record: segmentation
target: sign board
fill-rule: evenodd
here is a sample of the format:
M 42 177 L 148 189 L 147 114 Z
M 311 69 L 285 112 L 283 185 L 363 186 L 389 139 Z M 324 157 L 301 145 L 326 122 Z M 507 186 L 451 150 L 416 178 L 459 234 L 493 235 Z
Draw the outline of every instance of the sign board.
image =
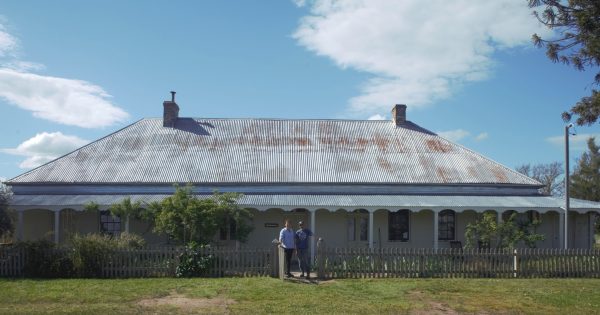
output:
M 264 226 L 268 228 L 274 228 L 279 227 L 279 224 L 277 223 L 265 223 Z

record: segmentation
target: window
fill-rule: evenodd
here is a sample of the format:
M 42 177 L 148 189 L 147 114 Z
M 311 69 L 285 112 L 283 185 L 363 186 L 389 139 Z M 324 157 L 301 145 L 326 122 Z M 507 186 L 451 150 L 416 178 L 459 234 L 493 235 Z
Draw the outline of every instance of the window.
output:
M 106 211 L 100 211 L 100 232 L 106 234 L 119 235 L 121 232 L 121 218 L 117 216 L 112 216 L 109 211 L 105 210 Z
M 409 241 L 409 218 L 410 210 L 400 210 L 395 212 L 389 212 L 388 217 L 388 225 L 389 229 L 388 234 L 388 239 L 391 241 Z
M 347 222 L 347 237 L 349 241 L 368 241 L 368 236 L 369 220 L 368 213 L 365 209 L 360 209 L 353 212 L 349 214 Z
M 438 240 L 455 240 L 455 212 L 452 210 L 444 210 L 439 213 L 438 218 Z
M 235 220 L 228 220 L 228 224 L 226 224 L 227 228 L 220 228 L 219 231 L 219 239 L 222 240 L 236 240 L 236 228 L 237 228 Z

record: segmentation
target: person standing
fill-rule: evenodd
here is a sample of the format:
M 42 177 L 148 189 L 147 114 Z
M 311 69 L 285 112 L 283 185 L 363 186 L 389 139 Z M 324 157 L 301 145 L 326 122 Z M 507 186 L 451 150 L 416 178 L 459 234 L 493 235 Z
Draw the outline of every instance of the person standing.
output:
M 309 238 L 313 235 L 312 231 L 304 227 L 303 221 L 298 222 L 299 228 L 295 234 L 297 254 L 301 271 L 301 276 L 299 277 L 303 277 L 306 272 L 306 279 L 310 279 L 310 270 L 309 247 Z
M 290 220 L 285 220 L 284 227 L 280 232 L 279 239 L 280 244 L 284 249 L 286 268 L 286 277 L 293 277 L 290 271 L 290 266 L 293 253 L 295 246 L 295 234 L 289 221 Z

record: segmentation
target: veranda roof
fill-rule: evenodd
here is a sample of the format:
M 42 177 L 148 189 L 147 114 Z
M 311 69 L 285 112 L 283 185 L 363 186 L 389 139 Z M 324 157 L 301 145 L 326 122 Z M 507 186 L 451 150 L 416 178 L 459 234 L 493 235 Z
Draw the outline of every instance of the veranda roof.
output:
M 270 209 L 282 209 L 288 211 L 298 208 L 317 209 L 326 209 L 331 211 L 342 210 L 351 211 L 364 208 L 369 210 L 386 209 L 392 211 L 407 209 L 412 211 L 452 209 L 459 212 L 469 210 L 480 212 L 491 210 L 499 211 L 514 210 L 521 212 L 532 210 L 540 212 L 557 211 L 564 211 L 564 199 L 548 196 L 461 196 L 377 195 L 244 195 L 237 201 L 242 207 L 253 208 L 263 211 Z M 81 211 L 86 203 L 93 202 L 105 207 L 111 204 L 116 203 L 126 197 L 130 197 L 134 201 L 150 202 L 161 200 L 171 195 L 14 195 L 10 205 L 17 210 L 36 209 L 48 209 L 55 210 L 69 208 Z M 570 199 L 570 210 L 585 214 L 590 211 L 600 212 L 600 202 L 594 202 L 576 199 Z M 210 197 L 201 194 L 201 198 Z

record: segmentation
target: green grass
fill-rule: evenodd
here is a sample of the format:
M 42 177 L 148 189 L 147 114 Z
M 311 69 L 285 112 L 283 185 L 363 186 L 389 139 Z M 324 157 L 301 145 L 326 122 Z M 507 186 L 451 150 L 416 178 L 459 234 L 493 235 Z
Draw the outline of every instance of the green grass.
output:
M 317 285 L 291 282 L 268 278 L 227 278 L 223 279 L 134 279 L 112 280 L 69 279 L 61 280 L 0 280 L 0 290 L 3 296 L 0 306 L 0 314 L 134 314 L 138 313 L 173 314 L 223 312 L 225 308 L 213 306 L 196 308 L 162 305 L 146 307 L 139 304 L 140 300 L 176 296 L 197 299 L 215 298 L 232 299 L 235 303 L 227 305 L 227 310 L 233 314 L 294 313 L 320 314 L 325 313 L 349 314 L 368 313 L 427 313 L 433 311 L 455 311 L 459 313 L 556 314 L 600 314 L 600 279 L 369 279 L 333 280 Z

